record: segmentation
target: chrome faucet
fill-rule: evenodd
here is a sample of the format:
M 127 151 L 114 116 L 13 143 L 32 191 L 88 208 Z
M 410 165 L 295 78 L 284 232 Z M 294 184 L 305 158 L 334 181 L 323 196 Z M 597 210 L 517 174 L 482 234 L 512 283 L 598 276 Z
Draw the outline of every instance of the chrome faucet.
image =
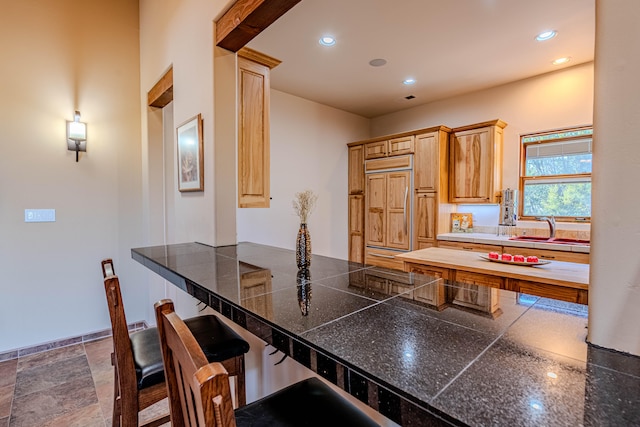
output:
M 556 229 L 556 223 L 555 218 L 556 217 L 553 216 L 549 217 L 538 217 L 535 219 L 541 221 L 545 221 L 548 223 L 549 227 L 549 231 L 550 235 L 549 238 L 553 238 L 555 237 Z

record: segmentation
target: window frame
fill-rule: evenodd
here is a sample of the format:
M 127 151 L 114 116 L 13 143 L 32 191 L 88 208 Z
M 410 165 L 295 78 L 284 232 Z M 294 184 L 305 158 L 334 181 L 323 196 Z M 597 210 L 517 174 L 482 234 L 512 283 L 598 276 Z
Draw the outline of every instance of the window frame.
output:
M 545 176 L 526 176 L 526 159 L 527 147 L 536 144 L 543 144 L 585 139 L 585 136 L 590 136 L 592 147 L 591 152 L 593 157 L 593 125 L 584 125 L 559 129 L 548 131 L 525 134 L 520 135 L 520 157 L 519 180 L 518 211 L 518 218 L 522 220 L 535 220 L 538 216 L 524 216 L 524 191 L 525 183 L 539 181 L 557 181 L 578 179 L 581 180 L 587 180 L 592 184 L 592 173 L 569 174 Z M 586 217 L 570 216 L 555 216 L 556 220 L 566 222 L 571 222 L 590 223 L 591 216 Z

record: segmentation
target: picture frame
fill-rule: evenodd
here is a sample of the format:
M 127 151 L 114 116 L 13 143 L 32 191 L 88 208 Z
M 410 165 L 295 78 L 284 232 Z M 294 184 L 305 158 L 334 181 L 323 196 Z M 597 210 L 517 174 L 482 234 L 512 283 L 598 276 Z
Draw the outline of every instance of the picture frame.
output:
M 473 217 L 472 213 L 451 213 L 452 233 L 469 233 L 473 232 Z
M 183 192 L 204 191 L 204 173 L 203 150 L 203 123 L 201 113 L 187 120 L 177 127 L 177 150 L 178 172 L 178 191 Z

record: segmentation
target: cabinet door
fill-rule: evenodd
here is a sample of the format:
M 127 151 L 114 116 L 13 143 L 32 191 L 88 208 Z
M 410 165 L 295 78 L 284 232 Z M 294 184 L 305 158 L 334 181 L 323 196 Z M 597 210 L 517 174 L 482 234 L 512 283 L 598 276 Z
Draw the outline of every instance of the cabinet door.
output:
M 417 287 L 414 291 L 414 300 L 439 308 L 446 304 L 446 294 L 445 281 L 449 276 L 449 270 L 443 268 L 426 266 L 414 264 L 408 264 L 408 268 L 405 269 L 410 272 L 419 273 L 438 279 L 429 284 Z
M 367 245 L 376 246 L 385 246 L 386 242 L 385 236 L 386 230 L 386 220 L 385 216 L 386 198 L 386 175 L 382 173 L 378 174 L 369 174 L 366 178 L 366 192 L 365 233 L 365 240 Z
M 454 280 L 456 288 L 452 288 L 454 295 L 452 303 L 454 304 L 474 309 L 487 313 L 493 313 L 499 309 L 499 288 L 504 287 L 503 283 L 503 279 L 499 277 L 461 271 L 456 271 Z
M 416 250 L 434 246 L 436 238 L 436 223 L 435 219 L 436 215 L 436 193 L 416 193 L 414 201 L 414 207 L 415 211 L 414 218 L 414 245 Z
M 414 173 L 415 187 L 416 191 L 438 191 L 438 186 L 439 164 L 438 160 L 439 156 L 439 132 L 433 132 L 416 136 L 415 143 L 415 169 Z
M 401 137 L 388 140 L 388 155 L 391 156 L 407 154 L 410 154 L 414 152 L 414 138 L 411 134 L 411 136 Z
M 493 203 L 496 199 L 495 191 L 500 189 L 501 185 L 502 154 L 502 127 L 494 125 L 459 131 L 452 133 L 450 139 L 450 203 Z
M 349 198 L 349 219 L 349 261 L 364 263 L 364 195 L 351 195 Z
M 269 112 L 270 72 L 269 67 L 252 61 L 242 57 L 238 57 L 239 126 L 238 139 L 238 203 L 240 208 L 259 207 L 270 207 L 270 175 Z
M 387 173 L 387 183 L 386 206 L 387 215 L 386 228 L 386 247 L 407 250 L 410 248 L 409 230 L 410 226 L 410 204 L 409 195 L 411 172 L 409 171 Z
M 350 195 L 357 194 L 363 194 L 365 189 L 364 172 L 364 145 L 355 146 L 349 147 L 348 164 L 348 190 Z
M 499 292 L 498 288 L 500 288 L 503 280 L 501 277 L 489 276 L 484 274 L 468 273 L 465 271 L 456 271 L 454 280 L 456 285 L 453 289 L 453 299 L 452 303 L 458 305 L 487 313 L 493 313 L 500 308 L 499 301 Z
M 561 286 L 544 284 L 540 283 L 514 279 L 509 279 L 509 289 L 517 292 L 549 298 L 583 304 L 587 304 L 588 296 L 588 291 L 586 290 L 565 287 Z
M 490 202 L 490 181 L 492 171 L 493 153 L 492 140 L 489 127 L 473 130 L 454 133 L 451 138 L 452 202 Z
M 379 141 L 365 144 L 365 159 L 369 160 L 370 159 L 374 159 L 379 158 L 386 157 L 388 149 L 387 146 L 388 141 Z

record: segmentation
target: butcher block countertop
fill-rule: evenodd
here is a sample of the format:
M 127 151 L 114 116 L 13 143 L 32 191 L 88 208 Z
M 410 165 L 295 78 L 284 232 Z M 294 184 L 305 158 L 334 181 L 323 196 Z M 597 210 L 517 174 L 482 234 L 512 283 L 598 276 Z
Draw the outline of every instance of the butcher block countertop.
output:
M 589 276 L 589 265 L 569 262 L 552 261 L 548 264 L 537 266 L 530 266 L 510 265 L 486 260 L 481 258 L 479 253 L 432 247 L 402 254 L 395 256 L 405 262 L 477 273 L 554 285 L 588 290 Z

